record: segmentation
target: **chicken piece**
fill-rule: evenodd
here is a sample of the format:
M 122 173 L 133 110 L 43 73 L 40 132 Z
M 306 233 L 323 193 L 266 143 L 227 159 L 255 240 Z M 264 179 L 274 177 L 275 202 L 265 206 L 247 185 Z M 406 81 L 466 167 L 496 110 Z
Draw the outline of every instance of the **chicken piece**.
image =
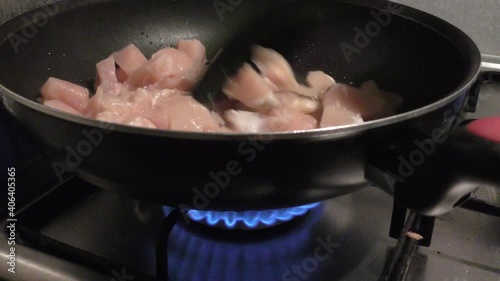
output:
M 293 131 L 314 129 L 317 128 L 318 123 L 316 119 L 309 115 L 286 109 L 274 109 L 267 114 L 245 111 L 229 110 L 225 112 L 224 117 L 228 121 L 229 127 L 235 129 L 236 131 L 250 133 L 275 132 Z
M 110 85 L 108 84 L 114 85 L 118 84 L 118 78 L 117 80 L 115 61 L 112 55 L 106 59 L 101 61 L 96 65 L 97 71 L 96 86 L 98 87 L 101 85 Z
M 306 114 L 311 114 L 319 110 L 322 104 L 317 100 L 304 96 L 299 95 L 293 92 L 287 91 L 282 92 L 275 92 L 276 97 L 280 100 L 280 105 L 284 108 Z
M 227 120 L 229 127 L 239 132 L 256 133 L 268 131 L 267 125 L 267 121 L 264 115 L 260 113 L 245 111 L 239 111 L 231 109 L 224 113 L 224 118 Z
M 290 65 L 283 56 L 274 50 L 265 48 L 260 46 L 254 46 L 252 52 L 252 60 L 266 78 L 277 87 L 278 90 L 287 90 L 291 91 L 296 90 L 299 85 L 295 78 L 293 71 Z
M 170 120 L 168 104 L 171 97 L 180 94 L 180 92 L 173 90 L 168 89 L 151 91 L 144 89 L 138 89 L 133 93 L 131 94 L 129 100 L 136 113 L 146 118 L 155 125 L 156 128 L 163 129 L 170 129 Z
M 341 85 L 337 84 L 337 85 L 331 87 L 325 94 L 323 101 L 323 112 L 320 123 L 320 127 L 323 128 L 337 126 L 342 126 L 362 123 L 363 119 L 358 109 L 352 107 L 344 101 L 342 94 L 345 85 Z M 353 88 L 351 89 L 358 90 Z
M 42 86 L 41 91 L 42 98 L 46 101 L 53 100 L 58 100 L 68 105 L 77 111 L 83 113 L 88 104 L 89 100 L 89 93 L 88 89 L 70 82 L 55 78 L 50 77 L 44 85 Z
M 182 91 L 188 91 L 192 89 L 196 84 L 197 80 L 196 76 L 191 75 L 183 76 L 171 76 L 163 78 L 163 79 L 147 88 L 153 90 L 158 89 L 176 89 Z
M 348 110 L 339 105 L 325 105 L 321 119 L 320 123 L 320 127 L 323 128 L 338 126 L 342 126 L 354 124 L 358 124 L 363 123 L 363 119 L 361 117 L 358 113 Z
M 163 100 L 161 104 L 157 103 L 156 108 L 163 109 L 168 113 L 170 120 L 170 130 L 187 131 L 216 131 L 220 129 L 220 125 L 209 110 L 201 104 L 196 101 L 192 96 L 182 95 L 173 95 L 167 99 Z M 151 119 L 154 124 L 155 120 Z
M 191 85 L 189 85 L 189 90 L 192 89 L 197 82 L 205 73 L 208 68 L 206 65 L 207 61 L 206 54 L 206 49 L 204 45 L 198 40 L 180 40 L 177 45 L 177 49 L 187 54 L 191 58 L 193 59 L 194 63 L 194 75 L 192 75 L 192 79 L 190 81 L 194 81 L 194 83 L 191 82 Z
M 162 90 L 155 90 L 153 91 L 145 89 L 140 88 L 130 94 L 129 101 L 131 105 L 137 112 L 141 113 L 147 110 L 155 107 L 159 100 L 164 99 L 179 93 L 178 91 L 168 89 Z
M 291 66 L 282 55 L 271 49 L 267 49 L 260 46 L 254 46 L 252 60 L 257 66 L 264 76 L 272 83 L 276 90 L 283 91 L 293 91 L 303 95 L 319 98 L 335 81 L 329 76 L 323 72 L 319 71 L 309 72 L 309 73 L 306 79 L 310 87 L 302 85 L 297 82 Z
M 113 123 L 122 124 L 125 120 L 128 117 L 115 113 L 116 112 L 105 111 L 104 112 L 98 113 L 95 118 L 95 119 L 99 121 Z
M 159 108 L 152 108 L 145 111 L 144 111 L 142 115 L 153 123 L 156 127 L 156 128 L 166 130 L 170 130 L 170 116 L 168 111 L 167 113 L 167 110 Z
M 128 125 L 137 127 L 150 128 L 155 129 L 156 127 L 150 120 L 142 116 L 134 116 L 130 117 L 126 120 L 124 122 L 125 125 Z
M 150 86 L 167 78 L 171 79 L 168 81 L 176 81 L 179 83 L 184 80 L 192 81 L 196 81 L 198 71 L 195 67 L 194 60 L 186 55 L 185 53 L 173 48 L 168 48 L 158 51 L 157 54 L 152 59 L 142 66 L 129 76 L 127 83 L 136 87 L 145 87 Z M 176 88 L 178 86 L 174 83 L 167 85 L 172 88 Z
M 75 115 L 79 116 L 83 116 L 82 114 L 70 106 L 63 102 L 59 100 L 48 100 L 43 103 L 43 104 L 47 106 L 58 110 L 64 112 Z
M 374 103 L 370 111 L 363 113 L 365 121 L 368 121 L 380 118 L 391 116 L 396 114 L 398 108 L 402 103 L 403 100 L 402 97 L 395 93 L 390 92 L 381 90 L 374 81 L 370 80 L 361 84 L 360 88 L 364 91 L 365 97 L 362 97 L 368 101 L 368 102 L 373 101 Z
M 113 54 L 113 57 L 117 64 L 127 75 L 131 75 L 135 71 L 148 61 L 142 52 L 133 44 L 129 44 L 128 46 L 121 50 Z
M 306 77 L 306 81 L 310 88 L 314 89 L 315 92 L 318 93 L 318 97 L 323 95 L 328 89 L 329 88 L 336 83 L 334 79 L 325 73 L 321 71 L 310 71 Z
M 238 100 L 250 108 L 257 110 L 262 110 L 264 111 L 279 106 L 279 101 L 273 93 L 271 85 L 248 64 L 244 64 L 233 77 L 229 78 L 223 88 L 223 93 L 229 97 Z
M 398 95 L 392 93 L 381 91 L 373 81 L 364 82 L 360 89 L 341 84 L 336 84 L 329 89 L 325 95 L 324 99 L 328 99 L 337 106 L 346 110 L 346 112 L 353 112 L 360 115 L 364 121 L 368 121 L 386 117 L 395 114 L 397 108 L 402 100 Z
M 196 62 L 204 65 L 206 62 L 206 49 L 204 45 L 198 40 L 180 40 L 177 44 L 177 49 L 185 53 L 186 54 Z
M 85 115 L 91 118 L 96 118 L 99 113 L 103 111 L 101 107 L 102 100 L 104 95 L 105 95 L 102 87 L 98 87 L 96 92 L 89 100 L 88 105 L 85 110 Z
M 97 117 L 99 113 L 106 112 L 110 112 L 116 115 L 123 117 L 119 120 L 123 120 L 131 114 L 134 113 L 134 108 L 130 106 L 129 100 L 130 98 L 130 92 L 124 91 L 117 95 L 112 91 L 105 91 L 105 86 L 100 86 L 97 91 L 90 99 L 86 111 L 86 115 L 93 118 Z
M 272 132 L 285 132 L 289 131 L 310 130 L 314 129 L 318 127 L 318 121 L 312 116 L 295 111 L 286 109 L 281 109 L 277 110 L 272 110 L 267 118 L 267 128 Z

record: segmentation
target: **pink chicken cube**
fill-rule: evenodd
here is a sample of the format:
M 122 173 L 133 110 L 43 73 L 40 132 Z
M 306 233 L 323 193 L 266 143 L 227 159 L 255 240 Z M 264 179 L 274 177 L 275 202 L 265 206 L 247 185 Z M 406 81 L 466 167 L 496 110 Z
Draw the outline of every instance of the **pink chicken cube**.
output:
M 170 116 L 168 111 L 167 113 L 167 110 L 159 108 L 153 108 L 149 110 L 148 110 L 143 113 L 143 116 L 147 118 L 149 120 L 159 129 L 170 130 Z
M 322 115 L 320 125 L 321 128 L 325 128 L 329 127 L 350 125 L 363 123 L 363 120 L 359 114 L 341 107 L 342 106 L 325 105 Z
M 325 95 L 325 100 L 327 98 L 341 108 L 358 114 L 362 117 L 364 121 L 368 121 L 389 116 L 395 114 L 396 109 L 402 101 L 398 95 L 392 93 L 381 91 L 373 81 L 369 81 L 362 84 L 361 89 L 341 84 L 337 84 L 331 87 Z
M 134 110 L 130 105 L 129 101 L 130 92 L 123 92 L 117 95 L 111 91 L 105 91 L 105 87 L 100 86 L 95 94 L 90 98 L 86 112 L 87 116 L 94 118 L 100 113 L 105 112 L 111 112 L 124 118 L 131 114 Z
M 223 88 L 223 92 L 229 97 L 238 100 L 250 108 L 258 110 L 267 110 L 279 106 L 279 101 L 273 93 L 273 90 L 271 86 L 264 77 L 260 76 L 249 64 L 244 64 L 244 66 L 239 69 L 235 76 L 229 78 Z
M 309 115 L 301 113 L 296 111 L 284 109 L 278 110 L 272 110 L 268 118 L 267 122 L 267 126 L 271 132 L 277 132 L 296 131 L 305 130 L 309 130 L 317 128 L 318 122 L 315 118 Z
M 237 131 L 249 133 L 270 132 L 276 132 L 293 131 L 314 129 L 317 128 L 317 120 L 312 116 L 291 110 L 285 109 L 274 109 L 265 114 L 255 112 L 231 110 L 226 111 L 224 116 L 231 128 L 235 129 Z
M 362 112 L 364 116 L 363 118 L 367 121 L 390 116 L 395 115 L 398 107 L 402 104 L 402 98 L 398 94 L 386 91 L 381 90 L 374 81 L 370 80 L 363 83 L 360 87 L 364 94 L 363 99 L 367 99 L 367 102 L 372 102 L 372 106 L 370 111 Z
M 59 79 L 51 77 L 46 83 L 42 86 L 41 91 L 42 98 L 46 101 L 53 100 L 58 100 L 70 106 L 78 112 L 83 113 L 89 101 L 89 93 L 88 89 L 78 85 Z
M 96 65 L 97 71 L 97 77 L 96 82 L 97 86 L 104 85 L 108 85 L 110 84 L 114 85 L 118 84 L 118 82 L 116 74 L 116 70 L 115 61 L 112 55 L 106 59 L 101 61 Z
M 317 100 L 310 98 L 306 96 L 302 96 L 290 91 L 285 91 L 281 92 L 275 92 L 276 97 L 280 100 L 280 105 L 284 108 L 295 111 L 303 113 L 310 114 L 317 112 L 321 107 L 321 103 Z
M 88 105 L 86 108 L 85 112 L 86 116 L 93 118 L 97 118 L 96 117 L 99 113 L 103 111 L 102 107 L 101 106 L 102 101 L 105 94 L 102 89 L 102 87 L 99 87 L 96 92 L 89 100 Z
M 135 71 L 148 61 L 142 52 L 133 44 L 129 44 L 128 46 L 121 50 L 113 54 L 114 59 L 119 67 L 128 75 L 132 74 Z
M 138 127 L 148 128 L 155 129 L 156 127 L 150 120 L 142 116 L 132 116 L 125 120 L 124 124 L 127 125 Z
M 228 121 L 230 128 L 234 129 L 235 131 L 251 133 L 267 132 L 268 131 L 266 116 L 260 113 L 230 109 L 224 113 L 224 118 Z
M 95 119 L 99 121 L 113 123 L 122 124 L 127 117 L 122 115 L 116 114 L 118 113 L 107 111 L 103 111 L 105 112 L 101 112 L 96 115 Z
M 193 60 L 185 54 L 185 53 L 173 48 L 169 48 L 158 51 L 159 53 L 129 76 L 127 83 L 134 86 L 139 87 L 149 86 L 158 82 L 166 78 L 178 79 L 179 82 L 183 78 L 190 80 L 195 80 L 196 74 L 193 68 Z M 174 89 L 176 85 L 172 85 Z
M 344 88 L 345 85 L 338 84 L 332 87 L 331 87 L 325 95 L 323 101 L 323 106 L 324 106 L 321 120 L 320 125 L 321 128 L 336 126 L 342 126 L 354 124 L 358 124 L 364 122 L 359 111 L 357 108 L 351 106 L 342 99 L 343 95 L 345 89 L 350 89 L 352 87 Z M 357 90 L 353 88 L 352 89 Z
M 220 129 L 220 126 L 217 121 L 209 110 L 190 96 L 178 95 L 172 97 L 168 105 L 170 116 L 170 127 L 172 130 L 193 131 L 216 131 Z
M 295 78 L 293 71 L 290 65 L 283 56 L 274 50 L 265 48 L 260 46 L 253 46 L 252 60 L 257 66 L 264 76 L 270 80 L 279 90 L 295 90 L 299 85 Z
M 198 40 L 180 40 L 177 44 L 177 49 L 183 52 L 193 59 L 198 63 L 203 64 L 205 64 L 206 60 L 206 50 L 204 45 Z
M 333 79 L 321 71 L 314 72 L 310 72 L 308 76 L 308 82 L 311 87 L 307 87 L 298 83 L 290 65 L 282 55 L 271 49 L 267 49 L 260 46 L 253 46 L 252 60 L 257 66 L 262 73 L 262 75 L 268 79 L 276 90 L 285 91 L 293 91 L 303 95 L 314 97 L 316 98 L 323 94 L 329 86 L 334 83 Z
M 182 91 L 188 91 L 192 89 L 195 85 L 197 80 L 193 77 L 184 76 L 180 76 L 176 75 L 177 76 L 172 76 L 166 77 L 154 84 L 147 88 L 154 90 L 157 89 L 176 89 Z
M 58 110 L 64 112 L 69 113 L 74 115 L 83 116 L 83 115 L 72 107 L 63 102 L 59 100 L 47 100 L 49 101 L 45 101 L 43 104 L 47 106 Z
M 154 102 L 156 101 L 154 93 L 145 89 L 140 88 L 130 94 L 129 101 L 136 111 L 141 113 L 145 112 L 154 107 Z
M 306 78 L 307 84 L 313 89 L 320 95 L 324 94 L 328 89 L 329 88 L 336 83 L 334 79 L 325 73 L 321 71 L 312 71 L 310 72 L 309 72 Z

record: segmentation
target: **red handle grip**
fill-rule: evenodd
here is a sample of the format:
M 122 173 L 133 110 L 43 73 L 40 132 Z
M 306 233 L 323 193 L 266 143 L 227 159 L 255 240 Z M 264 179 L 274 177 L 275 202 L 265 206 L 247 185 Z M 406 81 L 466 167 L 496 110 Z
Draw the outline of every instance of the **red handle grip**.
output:
M 493 117 L 481 119 L 474 121 L 467 125 L 467 130 L 473 134 L 487 140 L 492 141 L 496 143 L 500 143 L 500 116 L 496 117 Z

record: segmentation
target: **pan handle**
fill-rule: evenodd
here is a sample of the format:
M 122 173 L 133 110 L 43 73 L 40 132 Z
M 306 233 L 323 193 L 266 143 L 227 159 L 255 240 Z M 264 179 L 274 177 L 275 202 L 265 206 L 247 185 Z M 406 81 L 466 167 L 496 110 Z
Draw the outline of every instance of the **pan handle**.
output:
M 422 136 L 412 136 L 386 148 L 369 154 L 365 171 L 365 178 L 392 194 L 398 200 L 410 208 L 424 215 L 435 216 L 443 214 L 464 203 L 480 185 L 492 185 L 500 190 L 500 116 L 476 120 L 460 126 L 450 132 L 434 135 L 429 138 L 422 138 Z M 484 67 L 484 71 L 491 73 L 494 69 Z M 496 74 L 500 74 L 500 70 Z
M 500 116 L 474 121 L 442 135 L 436 135 L 426 139 L 418 138 L 401 140 L 401 143 L 373 153 L 367 160 L 368 164 L 365 170 L 365 177 L 370 181 L 391 194 L 399 201 L 408 207 L 424 215 L 435 216 L 446 213 L 465 202 L 480 185 L 492 185 L 500 189 Z

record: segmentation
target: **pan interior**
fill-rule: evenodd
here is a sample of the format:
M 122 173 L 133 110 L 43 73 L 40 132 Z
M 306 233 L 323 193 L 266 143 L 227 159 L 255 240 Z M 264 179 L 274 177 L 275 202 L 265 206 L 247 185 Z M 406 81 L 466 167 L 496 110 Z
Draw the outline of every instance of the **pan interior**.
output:
M 333 76 L 338 82 L 356 85 L 367 80 L 374 80 L 384 89 L 399 93 L 405 100 L 400 112 L 416 109 L 444 98 L 471 78 L 471 59 L 467 57 L 467 50 L 462 49 L 451 41 L 461 37 L 456 34 L 447 34 L 452 40 L 416 21 L 392 14 L 389 21 L 375 17 L 380 14 L 377 9 L 338 1 L 316 1 L 308 5 L 292 1 L 282 13 L 277 12 L 275 17 L 261 19 L 238 40 L 241 48 L 246 44 L 255 43 L 275 49 L 289 59 L 300 80 L 310 70 L 322 70 Z M 14 92 L 34 101 L 39 97 L 39 89 L 49 76 L 53 76 L 83 85 L 93 85 L 95 73 L 95 63 L 130 43 L 134 43 L 147 55 L 151 55 L 155 50 L 175 44 L 178 39 L 197 38 L 207 46 L 208 56 L 212 56 L 235 34 L 265 11 L 279 7 L 289 1 L 246 1 L 236 6 L 228 8 L 215 7 L 213 1 L 186 0 L 182 1 L 76 1 L 71 4 L 79 7 L 60 6 L 61 13 L 55 16 L 47 15 L 46 21 L 40 21 L 37 26 L 23 27 L 0 46 L 0 83 Z M 24 22 L 22 16 L 13 22 Z M 23 17 L 30 20 L 33 13 Z M 233 48 L 226 52 L 240 50 Z

